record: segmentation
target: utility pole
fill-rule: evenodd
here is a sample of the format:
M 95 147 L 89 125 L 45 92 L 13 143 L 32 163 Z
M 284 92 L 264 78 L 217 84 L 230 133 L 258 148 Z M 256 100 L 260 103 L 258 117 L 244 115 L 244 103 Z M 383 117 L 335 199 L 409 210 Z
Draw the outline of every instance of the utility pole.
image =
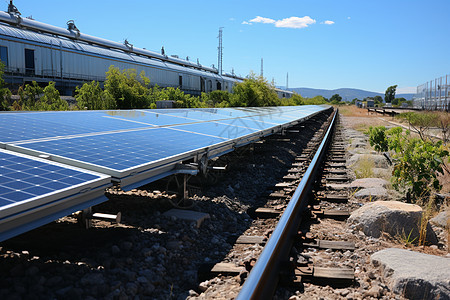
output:
M 261 69 L 260 76 L 263 77 L 263 58 L 261 58 Z
M 222 75 L 222 66 L 223 54 L 222 37 L 223 27 L 220 27 L 219 30 L 219 34 L 218 39 L 219 37 L 218 55 L 218 69 L 219 75 Z

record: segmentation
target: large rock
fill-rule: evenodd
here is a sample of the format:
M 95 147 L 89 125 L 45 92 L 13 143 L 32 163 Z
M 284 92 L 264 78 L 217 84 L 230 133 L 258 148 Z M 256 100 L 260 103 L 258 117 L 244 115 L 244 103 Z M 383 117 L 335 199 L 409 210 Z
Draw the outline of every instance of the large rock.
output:
M 389 162 L 387 158 L 383 155 L 379 154 L 353 154 L 347 161 L 347 165 L 350 166 L 355 166 L 362 160 L 367 159 L 374 162 L 374 167 L 379 168 L 389 168 Z
M 353 212 L 347 221 L 356 225 L 356 228 L 364 232 L 366 235 L 378 238 L 382 232 L 388 232 L 391 236 L 403 239 L 407 239 L 411 242 L 419 239 L 419 227 L 422 216 L 422 211 L 421 207 L 417 205 L 404 203 L 396 201 L 377 201 L 368 203 Z M 438 242 L 436 236 L 431 227 L 430 224 L 427 224 L 426 240 L 430 243 L 435 244 Z
M 443 228 L 447 228 L 446 227 L 450 229 L 450 210 L 446 210 L 441 212 L 429 221 L 433 224 L 437 226 L 439 226 Z
M 373 187 L 369 188 L 365 188 L 358 191 L 354 194 L 354 197 L 358 199 L 366 199 L 377 200 L 381 198 L 387 198 L 388 196 L 388 192 L 386 188 L 382 187 Z
M 393 291 L 404 296 L 409 299 L 439 299 L 441 300 L 450 299 L 450 259 L 448 258 L 425 254 L 402 249 L 391 248 L 385 249 L 375 253 L 371 256 L 371 262 L 376 266 L 381 267 L 384 281 Z
M 360 178 L 362 179 L 357 179 L 353 181 L 350 185 L 351 188 L 376 188 L 380 187 L 384 188 L 386 187 L 388 183 L 386 180 L 379 178 Z

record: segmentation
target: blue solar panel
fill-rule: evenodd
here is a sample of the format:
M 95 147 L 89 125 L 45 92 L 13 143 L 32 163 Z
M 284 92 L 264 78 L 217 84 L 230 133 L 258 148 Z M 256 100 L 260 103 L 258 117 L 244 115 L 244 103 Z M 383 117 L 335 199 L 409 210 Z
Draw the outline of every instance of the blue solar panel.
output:
M 109 182 L 109 176 L 99 174 L 62 165 L 37 158 L 31 157 L 0 149 L 0 219 L 5 216 L 7 210 L 10 214 L 18 206 L 26 206 L 27 209 L 34 206 L 42 204 L 42 201 L 35 201 L 41 199 L 49 199 L 54 200 L 59 195 L 66 196 L 75 194 L 88 187 L 97 187 L 105 184 Z
M 297 107 L 232 108 L 216 109 L 172 109 L 150 110 L 105 111 L 50 112 L 40 113 L 0 114 L 0 123 L 6 134 L 0 139 L 8 144 L 7 148 L 34 155 L 45 154 L 50 155 L 54 160 L 100 172 L 119 178 L 154 167 L 164 161 L 171 161 L 193 151 L 209 151 L 223 148 L 226 143 L 230 149 L 242 139 L 243 144 L 250 139 L 272 132 L 273 128 L 279 128 L 297 120 L 328 108 L 320 106 L 302 106 Z
M 120 177 L 125 175 L 109 171 L 111 170 L 123 172 L 128 169 L 192 151 L 220 143 L 226 141 L 226 139 L 217 137 L 168 128 L 157 128 L 151 129 L 107 134 L 29 143 L 21 144 L 19 146 L 52 155 L 55 155 L 77 161 L 106 168 L 103 172 Z

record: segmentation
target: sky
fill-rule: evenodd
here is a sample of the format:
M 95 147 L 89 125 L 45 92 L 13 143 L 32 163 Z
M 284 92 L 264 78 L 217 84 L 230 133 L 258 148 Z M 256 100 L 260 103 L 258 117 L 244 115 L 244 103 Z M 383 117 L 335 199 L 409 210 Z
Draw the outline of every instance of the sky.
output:
M 218 28 L 223 27 L 223 71 L 245 76 L 252 72 L 260 74 L 263 58 L 264 77 L 280 86 L 285 86 L 288 73 L 288 88 L 301 87 L 327 89 L 354 88 L 383 93 L 390 85 L 398 85 L 397 93 L 414 93 L 418 85 L 450 73 L 450 0 L 290 0 L 269 1 L 265 0 L 195 0 L 187 1 L 89 0 L 66 1 L 56 0 L 15 0 L 14 4 L 24 17 L 32 16 L 37 21 L 65 28 L 67 20 L 73 20 L 81 32 L 121 43 L 126 39 L 135 46 L 159 52 L 163 45 L 167 55 L 188 56 L 193 62 L 198 58 L 202 65 L 210 66 L 218 64 Z M 2 10 L 6 11 L 9 1 L 3 0 Z

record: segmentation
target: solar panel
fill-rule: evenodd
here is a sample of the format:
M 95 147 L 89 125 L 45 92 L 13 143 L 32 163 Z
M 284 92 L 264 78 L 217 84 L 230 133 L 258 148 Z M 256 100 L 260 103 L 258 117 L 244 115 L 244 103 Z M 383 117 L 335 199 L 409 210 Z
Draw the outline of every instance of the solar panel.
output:
M 175 164 L 181 161 L 205 155 L 210 158 L 232 150 L 237 146 L 245 144 L 260 137 L 273 133 L 298 121 L 328 108 L 323 106 L 302 106 L 296 107 L 230 108 L 138 110 L 114 111 L 84 111 L 66 112 L 14 113 L 0 114 L 0 125 L 5 133 L 0 139 L 7 149 L 37 156 L 43 154 L 48 155 L 52 160 L 107 174 L 120 179 L 169 164 L 174 168 Z
M 110 176 L 68 166 L 38 158 L 0 149 L 0 241 L 18 233 L 23 226 L 30 227 L 33 223 L 37 226 L 44 224 L 71 213 L 79 209 L 83 209 L 106 200 L 103 195 L 105 188 L 111 184 Z M 69 210 L 69 213 L 61 213 Z

